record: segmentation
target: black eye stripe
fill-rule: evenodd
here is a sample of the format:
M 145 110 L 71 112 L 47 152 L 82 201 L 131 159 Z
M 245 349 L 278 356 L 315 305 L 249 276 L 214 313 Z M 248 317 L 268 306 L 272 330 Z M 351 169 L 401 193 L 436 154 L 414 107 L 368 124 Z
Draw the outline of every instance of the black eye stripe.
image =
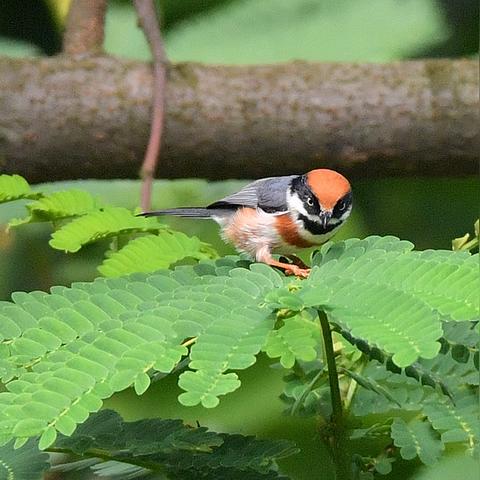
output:
M 333 210 L 332 215 L 335 218 L 340 218 L 343 213 L 347 210 L 352 203 L 352 194 L 353 193 L 349 192 L 337 202 Z
M 316 198 L 308 186 L 306 179 L 304 175 L 302 175 L 293 179 L 291 184 L 290 191 L 296 193 L 300 199 L 301 199 L 308 214 L 313 215 L 318 215 L 320 211 L 320 207 Z

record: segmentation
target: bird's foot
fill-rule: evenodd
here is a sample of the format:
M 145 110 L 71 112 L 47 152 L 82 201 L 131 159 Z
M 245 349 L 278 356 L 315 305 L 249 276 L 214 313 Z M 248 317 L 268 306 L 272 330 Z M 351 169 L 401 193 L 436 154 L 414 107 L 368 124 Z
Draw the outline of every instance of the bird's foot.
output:
M 269 250 L 262 252 L 263 251 L 258 252 L 256 256 L 257 260 L 273 267 L 281 268 L 286 275 L 293 275 L 297 277 L 303 278 L 307 278 L 309 276 L 311 269 L 304 264 L 296 257 L 301 263 L 300 265 L 293 263 L 287 263 L 284 258 L 280 257 L 280 261 L 273 258 L 272 257 Z
M 306 278 L 308 277 L 312 269 L 308 268 L 302 268 L 297 265 L 291 264 L 286 264 L 289 265 L 284 267 L 283 266 L 285 275 L 290 276 L 288 275 L 293 275 L 297 277 Z
M 301 268 L 302 269 L 310 270 L 310 267 L 306 264 L 297 256 L 293 254 L 288 254 L 290 255 L 285 255 L 286 258 L 291 261 L 292 264 L 297 266 Z

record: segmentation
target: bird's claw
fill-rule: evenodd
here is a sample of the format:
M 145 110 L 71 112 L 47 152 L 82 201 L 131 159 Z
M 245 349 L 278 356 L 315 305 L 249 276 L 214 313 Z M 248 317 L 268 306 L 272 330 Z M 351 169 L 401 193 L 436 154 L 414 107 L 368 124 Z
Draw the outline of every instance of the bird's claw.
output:
M 302 268 L 296 265 L 291 264 L 287 267 L 285 267 L 284 271 L 285 275 L 292 275 L 303 278 L 307 278 L 309 276 L 311 269 L 307 268 Z
M 311 268 L 306 264 L 297 256 L 293 254 L 288 254 L 290 255 L 285 255 L 286 259 L 290 260 L 290 263 L 299 267 L 302 269 L 310 270 L 309 269 Z

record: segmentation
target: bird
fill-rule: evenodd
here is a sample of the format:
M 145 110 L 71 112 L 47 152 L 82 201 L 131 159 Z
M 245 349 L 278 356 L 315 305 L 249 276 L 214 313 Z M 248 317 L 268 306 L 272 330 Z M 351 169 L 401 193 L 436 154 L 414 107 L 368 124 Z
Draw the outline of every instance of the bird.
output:
M 282 269 L 286 275 L 293 275 L 304 278 L 308 277 L 311 269 L 292 253 L 299 249 L 323 244 L 337 232 L 350 215 L 352 208 L 352 190 L 349 181 L 338 172 L 328 169 L 314 169 L 305 174 L 271 177 L 259 179 L 248 184 L 237 192 L 227 196 L 205 207 L 190 207 L 167 209 L 140 213 L 145 217 L 167 215 L 204 219 L 212 219 L 220 225 L 223 240 L 233 245 L 239 252 L 244 253 L 256 261 Z M 293 263 L 274 258 L 273 253 L 279 253 L 290 259 Z

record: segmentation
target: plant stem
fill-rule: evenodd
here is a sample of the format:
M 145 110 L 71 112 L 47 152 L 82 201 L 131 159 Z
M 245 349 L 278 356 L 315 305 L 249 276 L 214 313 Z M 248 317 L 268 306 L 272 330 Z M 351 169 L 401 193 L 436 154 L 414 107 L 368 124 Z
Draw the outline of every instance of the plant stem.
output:
M 341 394 L 338 379 L 338 374 L 335 361 L 335 355 L 333 345 L 332 334 L 326 314 L 322 311 L 318 311 L 319 318 L 323 337 L 324 349 L 328 370 L 332 408 L 331 425 L 331 435 L 329 439 L 332 448 L 332 452 L 335 469 L 335 474 L 336 480 L 350 480 L 352 477 L 352 470 L 350 466 L 350 457 L 346 444 L 344 423 Z
M 328 369 L 332 406 L 332 419 L 335 424 L 342 423 L 343 416 L 341 395 L 338 380 L 338 374 L 335 361 L 335 356 L 330 326 L 327 318 L 324 312 L 318 312 L 322 331 L 324 346 L 324 350 Z
M 349 387 L 345 398 L 344 407 L 345 411 L 349 410 L 353 399 L 358 387 L 358 384 L 355 379 L 351 378 Z M 366 362 L 364 358 L 362 357 L 358 368 L 357 373 L 361 374 L 366 366 Z

